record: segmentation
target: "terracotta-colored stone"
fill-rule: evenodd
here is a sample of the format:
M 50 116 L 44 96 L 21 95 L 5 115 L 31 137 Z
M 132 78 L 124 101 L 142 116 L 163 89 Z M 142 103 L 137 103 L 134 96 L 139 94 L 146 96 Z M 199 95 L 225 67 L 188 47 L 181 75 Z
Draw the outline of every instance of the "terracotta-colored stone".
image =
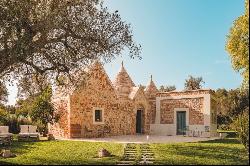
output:
M 111 82 L 103 67 L 99 62 L 96 62 L 89 68 L 88 73 L 89 77 L 85 79 L 85 83 L 79 88 L 75 90 L 70 94 L 66 95 L 58 90 L 53 97 L 53 103 L 55 104 L 57 111 L 62 115 L 58 123 L 49 126 L 49 130 L 54 136 L 68 138 L 79 137 L 83 138 L 88 137 L 115 136 L 120 135 L 132 135 L 136 134 L 136 118 L 137 110 L 142 110 L 142 131 L 145 135 L 150 133 L 150 124 L 155 124 L 156 112 L 156 97 L 166 97 L 188 95 L 208 94 L 210 92 L 205 90 L 180 92 L 160 93 L 153 82 L 152 77 L 148 85 L 145 90 L 140 86 L 135 86 L 132 80 L 129 76 L 123 65 L 114 82 L 114 83 Z M 200 125 L 204 124 L 203 109 L 203 97 L 196 97 L 191 99 L 184 98 L 178 99 L 168 99 L 162 100 L 160 104 L 161 110 L 161 118 L 160 120 L 162 124 L 169 124 L 173 123 L 174 113 L 174 108 L 188 108 L 190 112 L 189 120 L 191 125 Z M 94 122 L 94 113 L 95 109 L 103 111 L 103 123 L 98 123 Z M 105 128 L 109 128 L 110 132 L 103 132 Z

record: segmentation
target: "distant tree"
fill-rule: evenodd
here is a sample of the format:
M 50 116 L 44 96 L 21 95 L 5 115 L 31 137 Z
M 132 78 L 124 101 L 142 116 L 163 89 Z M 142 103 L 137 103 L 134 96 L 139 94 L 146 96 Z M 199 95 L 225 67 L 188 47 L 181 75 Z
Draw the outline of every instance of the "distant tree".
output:
M 6 87 L 4 83 L 0 81 L 0 103 L 5 102 L 7 102 L 8 92 Z
M 244 81 L 243 82 L 242 94 L 240 98 L 239 102 L 235 102 L 234 104 L 236 107 L 234 108 L 234 112 L 239 113 L 237 117 L 233 119 L 234 128 L 236 129 L 239 135 L 239 137 L 241 141 L 248 151 L 249 154 L 249 0 L 245 0 L 245 13 L 236 19 L 227 37 L 227 40 L 226 49 L 229 53 L 234 70 L 241 72 Z
M 215 92 L 214 96 L 216 103 L 216 109 L 218 114 L 217 117 L 217 121 L 220 128 L 225 129 L 230 129 L 230 125 L 242 112 L 244 110 L 248 107 L 249 99 L 249 95 L 247 90 L 243 91 L 239 89 L 233 89 L 228 91 L 224 89 L 219 89 Z
M 244 145 L 248 152 L 249 154 L 249 107 L 246 108 L 246 109 L 241 112 L 233 122 L 233 126 L 234 128 L 238 133 L 238 135 L 242 144 Z
M 160 89 L 158 89 L 162 92 L 168 92 L 176 90 L 176 88 L 173 84 L 173 86 L 162 86 L 164 85 L 160 86 Z
M 189 78 L 185 80 L 185 90 L 195 90 L 200 89 L 202 88 L 202 84 L 206 83 L 204 82 L 202 77 L 198 77 L 196 78 L 192 76 L 189 76 Z
M 5 125 L 7 121 L 7 116 L 8 114 L 4 107 L 1 105 L 0 106 L 0 125 Z
M 244 80 L 243 85 L 246 88 L 250 87 L 249 86 L 249 0 L 245 0 L 245 13 L 239 17 L 235 20 L 233 25 L 231 28 L 229 33 L 227 37 L 226 49 L 228 52 L 230 56 L 233 67 L 236 71 L 241 72 L 242 75 Z
M 60 115 L 56 113 L 52 103 L 51 104 L 52 90 L 51 86 L 46 86 L 48 87 L 44 89 L 42 93 L 38 94 L 35 96 L 30 97 L 25 100 L 22 100 L 18 102 L 19 106 L 18 107 L 17 113 L 19 116 L 21 115 L 27 118 L 28 117 L 30 117 L 32 121 L 32 123 L 38 125 L 40 129 L 41 132 L 45 135 L 47 134 L 48 130 L 48 123 L 53 124 L 53 123 L 58 121 Z
M 141 47 L 134 43 L 132 32 L 130 25 L 123 21 L 117 10 L 113 13 L 109 12 L 107 8 L 103 6 L 103 0 L 76 0 L 72 1 L 66 0 L 0 0 L 0 79 L 5 80 L 17 77 L 38 73 L 41 75 L 46 75 L 46 78 L 56 81 L 62 76 L 69 78 L 70 82 L 80 81 L 82 77 L 78 77 L 77 72 L 83 72 L 83 69 L 92 61 L 98 59 L 108 62 L 120 55 L 123 50 L 128 48 L 131 58 L 139 57 Z

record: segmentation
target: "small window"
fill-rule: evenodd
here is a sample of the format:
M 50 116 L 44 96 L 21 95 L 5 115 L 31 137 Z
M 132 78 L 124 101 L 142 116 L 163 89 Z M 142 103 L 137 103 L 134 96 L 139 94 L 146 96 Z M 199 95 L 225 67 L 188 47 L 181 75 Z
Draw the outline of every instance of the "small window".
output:
M 103 108 L 95 107 L 93 109 L 93 115 L 92 113 L 93 117 L 93 124 L 98 125 L 104 124 L 104 109 Z
M 102 110 L 95 110 L 95 122 L 102 122 Z

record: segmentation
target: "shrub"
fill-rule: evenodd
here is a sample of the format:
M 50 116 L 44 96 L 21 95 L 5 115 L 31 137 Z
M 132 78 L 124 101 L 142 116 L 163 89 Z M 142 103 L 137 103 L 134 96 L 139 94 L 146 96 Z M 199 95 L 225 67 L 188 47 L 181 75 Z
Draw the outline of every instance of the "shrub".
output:
M 242 144 L 244 145 L 248 152 L 249 152 L 249 107 L 245 109 L 242 114 L 241 114 L 234 120 L 233 125 L 238 134 L 238 136 Z

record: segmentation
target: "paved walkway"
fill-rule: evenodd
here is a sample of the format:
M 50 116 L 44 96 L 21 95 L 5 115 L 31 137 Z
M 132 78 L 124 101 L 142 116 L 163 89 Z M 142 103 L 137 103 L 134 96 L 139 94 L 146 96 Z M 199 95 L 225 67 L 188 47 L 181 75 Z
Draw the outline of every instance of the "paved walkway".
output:
M 70 139 L 56 138 L 59 140 L 66 140 L 77 141 L 96 142 L 107 142 L 124 143 L 172 143 L 191 142 L 195 142 L 212 140 L 219 139 L 219 137 L 206 138 L 198 137 L 193 137 L 175 136 L 164 136 L 148 135 L 150 136 L 144 135 L 126 135 L 124 136 L 115 136 L 103 138 L 94 138 L 84 139 L 86 138 L 80 139 Z

